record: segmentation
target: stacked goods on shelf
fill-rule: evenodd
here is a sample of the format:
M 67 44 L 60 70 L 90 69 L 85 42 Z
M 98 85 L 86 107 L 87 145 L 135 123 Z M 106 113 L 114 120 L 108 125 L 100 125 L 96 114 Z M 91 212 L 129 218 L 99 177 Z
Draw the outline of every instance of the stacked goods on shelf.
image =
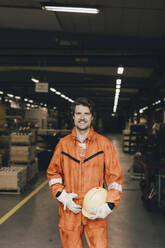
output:
M 141 150 L 143 146 L 144 140 L 146 136 L 146 129 L 144 125 L 130 125 L 130 129 L 127 129 L 123 130 L 123 151 L 126 152 L 133 154 L 134 153 Z
M 123 129 L 123 152 L 129 152 L 129 148 L 130 138 L 130 130 L 129 129 L 125 129 L 124 131 Z
M 128 129 L 124 129 L 126 130 L 123 130 L 123 152 L 134 153 L 136 150 L 136 137 L 134 133 L 132 133 L 132 131 Z
M 12 144 L 12 146 L 10 148 L 10 162 L 15 163 L 32 163 L 30 162 L 34 161 L 35 157 L 35 146 L 31 146 L 19 145 Z
M 27 167 L 25 166 L 21 166 L 23 167 L 4 167 L 0 168 L 0 193 L 15 193 L 19 194 L 24 188 L 27 182 Z
M 37 133 L 39 134 L 37 135 L 54 135 L 54 133 L 56 133 L 55 129 L 38 129 Z
M 64 136 L 71 133 L 72 131 L 73 130 L 65 129 L 38 129 L 38 132 L 37 130 L 38 135 L 54 135 L 58 133 L 59 133 Z
M 10 140 L 10 166 L 26 166 L 27 168 L 27 181 L 30 181 L 37 175 L 38 171 L 38 164 L 36 158 L 35 159 L 36 154 L 36 150 L 35 133 L 22 134 L 20 133 L 11 133 Z
M 35 132 L 34 131 L 27 134 L 25 133 L 26 134 L 22 133 L 18 133 L 14 132 L 10 134 L 10 142 L 14 144 L 19 144 L 17 145 L 22 144 L 28 145 L 31 144 L 35 144 Z

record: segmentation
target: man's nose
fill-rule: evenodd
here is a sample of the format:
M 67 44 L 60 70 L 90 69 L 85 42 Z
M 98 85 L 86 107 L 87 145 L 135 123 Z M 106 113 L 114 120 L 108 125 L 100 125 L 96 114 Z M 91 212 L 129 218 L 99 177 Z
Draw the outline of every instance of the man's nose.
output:
M 85 115 L 83 114 L 81 114 L 80 117 L 80 119 L 85 119 Z

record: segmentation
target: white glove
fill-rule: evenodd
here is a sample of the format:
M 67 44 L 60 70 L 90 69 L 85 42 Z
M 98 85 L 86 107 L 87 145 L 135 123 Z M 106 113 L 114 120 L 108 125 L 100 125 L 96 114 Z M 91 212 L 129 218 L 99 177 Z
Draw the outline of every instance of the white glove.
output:
M 90 218 L 89 216 L 88 219 L 95 220 L 93 219 L 101 218 L 105 218 L 113 211 L 109 208 L 108 203 L 104 203 L 104 204 L 97 208 L 87 208 L 87 212 L 90 214 L 92 214 Z
M 64 189 L 58 198 L 57 196 L 57 198 L 62 204 L 63 202 L 64 208 L 65 211 L 66 209 L 66 207 L 72 211 L 72 212 L 76 214 L 80 212 L 81 210 L 81 206 L 75 203 L 72 199 L 76 197 L 78 195 L 74 193 L 67 193 Z

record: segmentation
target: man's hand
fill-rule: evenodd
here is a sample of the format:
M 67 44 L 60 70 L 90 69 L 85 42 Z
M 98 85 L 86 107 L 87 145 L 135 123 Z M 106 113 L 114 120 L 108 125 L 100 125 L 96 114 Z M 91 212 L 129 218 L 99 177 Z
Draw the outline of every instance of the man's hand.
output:
M 112 211 L 108 205 L 108 203 L 104 203 L 104 204 L 97 208 L 87 208 L 87 212 L 90 214 L 92 214 L 90 218 L 89 216 L 88 219 L 95 220 L 93 219 L 102 218 L 106 218 Z
M 62 204 L 63 202 L 64 208 L 65 211 L 66 209 L 66 207 L 72 211 L 73 213 L 78 214 L 80 211 L 81 213 L 81 206 L 77 204 L 73 201 L 73 197 L 74 198 L 78 195 L 74 193 L 67 193 L 64 189 L 61 194 L 57 198 Z

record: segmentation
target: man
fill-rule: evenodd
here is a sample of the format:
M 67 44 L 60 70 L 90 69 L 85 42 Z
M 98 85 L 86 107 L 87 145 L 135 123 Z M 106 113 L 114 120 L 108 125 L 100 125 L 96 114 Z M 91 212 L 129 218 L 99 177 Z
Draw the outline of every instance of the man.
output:
M 107 233 L 107 226 L 106 217 L 114 210 L 112 209 L 118 207 L 122 191 L 122 178 L 121 167 L 114 148 L 110 140 L 103 136 L 95 132 L 91 125 L 94 114 L 94 107 L 92 102 L 85 98 L 79 98 L 72 104 L 72 111 L 74 123 L 75 126 L 72 131 L 72 134 L 68 135 L 61 139 L 57 145 L 49 166 L 47 171 L 47 175 L 49 182 L 50 189 L 52 190 L 53 197 L 59 201 L 59 230 L 63 248 L 82 248 L 82 233 L 84 232 L 87 242 L 90 248 L 108 248 Z M 103 187 L 104 183 L 104 178 L 108 188 L 107 202 L 98 208 L 91 209 L 87 209 L 88 213 L 94 213 L 90 219 L 82 215 L 82 207 L 84 196 L 91 188 L 98 187 Z

